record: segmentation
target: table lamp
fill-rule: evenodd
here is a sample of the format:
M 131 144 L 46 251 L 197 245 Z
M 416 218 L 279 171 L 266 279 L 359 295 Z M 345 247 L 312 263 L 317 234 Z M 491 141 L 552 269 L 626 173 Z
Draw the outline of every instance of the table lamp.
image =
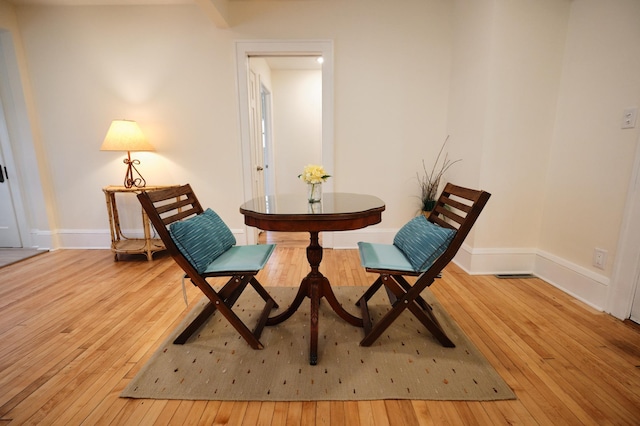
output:
M 154 151 L 154 147 L 149 143 L 136 122 L 129 120 L 114 120 L 111 124 L 100 150 L 105 151 L 127 151 L 127 157 L 122 161 L 127 165 L 127 169 L 124 181 L 124 187 L 129 188 L 134 186 L 140 188 L 145 187 L 146 182 L 135 166 L 140 164 L 139 160 L 131 160 L 130 151 Z M 134 169 L 138 177 L 134 178 L 133 173 Z

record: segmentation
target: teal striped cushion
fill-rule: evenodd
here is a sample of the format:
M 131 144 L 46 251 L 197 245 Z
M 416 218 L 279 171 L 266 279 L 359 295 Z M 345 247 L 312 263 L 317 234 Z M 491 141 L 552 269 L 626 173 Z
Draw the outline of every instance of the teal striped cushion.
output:
M 258 271 L 262 269 L 268 260 L 276 245 L 270 244 L 261 244 L 259 245 L 234 246 L 215 259 L 207 267 L 204 273 L 234 272 L 249 271 Z
M 447 248 L 453 239 L 456 231 L 452 229 L 441 227 L 430 222 L 422 215 L 420 215 L 410 221 L 399 230 L 394 239 L 393 244 L 403 252 L 413 267 L 416 272 L 421 272 L 426 271 Z
M 358 242 L 359 252 L 362 266 L 366 268 L 386 270 L 402 271 L 413 272 L 413 267 L 404 254 L 397 246 L 390 244 L 385 244 L 362 242 Z
M 172 223 L 169 228 L 170 235 L 180 251 L 185 257 L 199 273 L 203 273 L 211 262 L 235 245 L 236 241 L 231 231 L 216 213 L 212 209 L 207 209 L 203 213 L 185 220 Z

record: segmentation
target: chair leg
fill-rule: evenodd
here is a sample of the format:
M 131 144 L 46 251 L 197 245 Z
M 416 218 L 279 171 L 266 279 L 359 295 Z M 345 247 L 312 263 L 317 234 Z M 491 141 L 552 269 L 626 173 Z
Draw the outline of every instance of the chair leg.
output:
M 404 277 L 400 275 L 393 276 L 399 284 L 403 287 L 406 292 L 408 292 L 412 287 Z M 427 302 L 419 295 L 416 298 L 416 302 L 423 308 L 421 309 L 427 310 L 431 309 Z
M 420 286 L 415 288 L 407 283 L 403 276 L 391 276 L 396 280 L 391 280 L 385 281 L 385 286 L 396 295 L 397 299 L 402 299 L 401 303 L 405 304 L 410 311 L 432 334 L 444 347 L 455 347 L 455 345 L 446 334 L 441 325 L 433 313 L 431 306 L 420 296 L 420 288 L 424 289 L 434 281 L 432 277 L 430 280 L 420 282 Z
M 173 344 L 178 344 L 182 345 L 196 332 L 217 309 L 216 305 L 212 302 L 210 300 L 200 313 L 182 332 L 173 342 Z
M 175 344 L 183 344 L 206 322 L 208 318 L 212 316 L 219 307 L 221 302 L 231 307 L 239 297 L 246 286 L 247 282 L 240 277 L 234 276 L 227 282 L 213 300 L 210 299 L 208 303 L 198 315 L 183 331 L 173 342 Z M 195 284 L 200 288 L 202 289 L 201 285 Z M 209 285 L 209 290 L 213 291 Z
M 253 277 L 251 274 L 246 276 L 233 276 L 223 287 L 217 294 L 204 279 L 197 279 L 194 282 L 209 299 L 209 303 L 205 307 L 201 313 L 197 316 L 177 338 L 173 343 L 180 344 L 185 343 L 216 310 L 220 312 L 253 349 L 263 349 L 264 347 L 259 340 L 259 337 L 254 334 L 231 309 L 247 285 Z M 264 325 L 261 327 L 259 323 L 256 328 L 260 334 Z
M 252 332 L 256 339 L 259 339 L 263 330 L 266 325 L 270 311 L 273 309 L 277 308 L 277 304 L 276 304 L 274 299 L 271 299 L 266 302 L 256 325 Z
M 383 283 L 382 278 L 382 276 L 379 276 L 373 284 L 367 289 L 362 297 L 356 302 L 356 306 L 360 306 L 361 300 L 367 301 L 379 290 Z
M 431 333 L 441 344 L 442 346 L 452 348 L 456 346 L 447 335 L 439 322 L 433 313 L 431 309 L 423 310 L 421 308 L 416 302 L 409 304 L 408 308 L 414 315 Z
M 412 287 L 402 276 L 396 276 L 386 275 L 378 279 L 383 283 L 388 294 L 392 306 L 391 310 L 380 319 L 377 324 L 372 325 L 368 308 L 364 300 L 364 296 L 357 302 L 361 304 L 364 322 L 366 314 L 365 331 L 365 336 L 360 343 L 361 346 L 371 346 L 377 339 L 399 316 L 408 307 L 410 311 L 432 334 L 444 347 L 455 347 L 455 345 L 447 335 L 439 322 L 433 313 L 431 308 L 421 296 L 417 289 Z
M 272 308 L 273 309 L 277 309 L 279 306 L 271 296 L 255 277 L 251 277 L 250 283 L 252 286 L 265 302 L 273 301 L 274 302 Z
M 394 307 L 377 322 L 365 336 L 360 343 L 361 346 L 371 346 L 384 331 L 393 323 L 406 307 L 406 305 L 402 304 Z
M 363 326 L 365 336 L 371 332 L 373 325 L 367 303 L 364 296 L 355 304 L 360 306 L 362 316 Z

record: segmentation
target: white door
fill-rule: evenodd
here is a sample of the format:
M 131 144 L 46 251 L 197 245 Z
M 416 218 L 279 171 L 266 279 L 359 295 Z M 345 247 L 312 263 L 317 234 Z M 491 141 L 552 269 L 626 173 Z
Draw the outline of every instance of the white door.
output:
M 262 133 L 262 129 L 260 89 L 260 84 L 254 72 L 250 69 L 249 74 L 249 85 L 248 89 L 249 95 L 249 119 L 251 143 L 252 172 L 253 188 L 253 197 L 264 197 L 264 151 Z
M 18 248 L 31 245 L 26 227 L 25 212 L 20 194 L 18 177 L 15 171 L 15 162 L 13 158 L 3 102 L 4 98 L 0 100 L 0 248 Z M 8 94 L 8 105 L 14 105 L 11 96 L 11 79 L 8 74 L 8 68 L 15 68 L 17 64 L 11 48 L 13 44 L 9 33 L 0 31 L 0 91 L 3 95 Z M 6 46 L 10 49 L 5 50 Z
M 640 284 L 640 276 L 636 277 L 636 281 L 635 286 L 636 289 L 631 311 L 630 318 L 633 321 L 640 324 L 640 288 L 639 290 Z
M 15 211 L 12 199 L 9 176 L 7 174 L 8 170 L 0 146 L 0 247 L 5 248 L 18 248 L 22 246 Z
M 271 94 L 267 88 L 262 84 L 260 84 L 261 117 L 262 131 L 263 160 L 265 164 L 264 169 L 264 187 L 265 194 L 276 194 L 274 167 L 274 155 L 272 143 L 272 130 L 271 107 Z

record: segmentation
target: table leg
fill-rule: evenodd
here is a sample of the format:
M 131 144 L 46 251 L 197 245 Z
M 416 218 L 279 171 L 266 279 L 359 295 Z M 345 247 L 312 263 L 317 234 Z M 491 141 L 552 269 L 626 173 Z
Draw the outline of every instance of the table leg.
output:
M 292 303 L 285 311 L 278 315 L 267 320 L 267 325 L 273 325 L 278 324 L 289 318 L 300 306 L 305 297 L 310 297 L 310 365 L 316 365 L 318 357 L 317 352 L 318 344 L 319 322 L 319 307 L 320 301 L 324 296 L 333 310 L 343 319 L 353 325 L 362 327 L 363 323 L 362 319 L 352 315 L 341 306 L 332 290 L 329 280 L 318 270 L 323 256 L 323 249 L 319 242 L 319 232 L 315 231 L 310 231 L 310 244 L 307 248 L 307 258 L 311 268 L 310 272 L 302 281 L 299 289 Z

